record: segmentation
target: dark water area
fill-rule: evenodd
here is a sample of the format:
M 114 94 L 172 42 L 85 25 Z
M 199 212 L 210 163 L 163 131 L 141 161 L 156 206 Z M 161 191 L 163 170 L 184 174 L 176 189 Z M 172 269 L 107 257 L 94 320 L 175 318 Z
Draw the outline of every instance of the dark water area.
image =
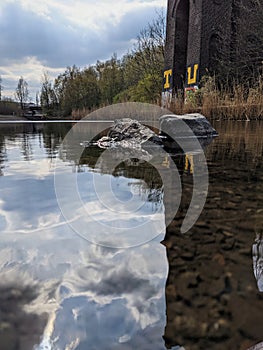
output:
M 36 123 L 0 124 L 0 350 L 30 349 L 83 350 L 119 349 L 166 350 L 232 349 L 245 350 L 263 341 L 263 207 L 263 167 L 262 163 L 263 145 L 263 122 L 214 122 L 214 126 L 220 135 L 204 148 L 209 174 L 209 188 L 206 203 L 200 216 L 189 232 L 182 234 L 180 229 L 188 210 L 194 189 L 193 177 L 198 168 L 200 154 L 192 153 L 160 152 L 154 149 L 128 151 L 113 149 L 107 157 L 105 151 L 94 147 L 84 149 L 82 142 L 104 132 L 109 123 L 86 123 L 73 133 L 73 137 L 64 139 L 74 124 L 66 123 Z M 177 180 L 171 161 L 177 167 L 182 190 L 182 197 L 172 220 L 168 220 L 169 210 L 179 198 Z
M 262 297 L 263 286 L 262 253 L 262 235 L 263 213 L 262 204 L 263 194 L 262 175 L 262 154 L 263 148 L 262 123 L 213 123 L 220 136 L 205 150 L 209 171 L 209 190 L 206 204 L 198 221 L 188 234 L 184 237 L 177 231 L 182 220 L 180 212 L 167 230 L 166 237 L 167 252 L 169 263 L 169 274 L 166 287 L 167 321 L 165 332 L 165 339 L 168 348 L 177 343 L 184 345 L 185 349 L 246 349 L 262 341 L 263 334 L 262 323 L 263 312 Z M 185 203 L 190 196 L 191 184 L 188 178 L 183 176 Z

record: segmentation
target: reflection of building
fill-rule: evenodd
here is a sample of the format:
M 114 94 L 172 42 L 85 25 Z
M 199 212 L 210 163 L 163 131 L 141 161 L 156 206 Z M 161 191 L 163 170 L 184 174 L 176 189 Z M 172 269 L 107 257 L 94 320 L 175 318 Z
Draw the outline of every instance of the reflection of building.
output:
M 0 176 L 4 175 L 2 170 L 4 167 L 4 161 L 6 153 L 5 147 L 5 143 L 4 139 L 1 134 L 0 137 Z

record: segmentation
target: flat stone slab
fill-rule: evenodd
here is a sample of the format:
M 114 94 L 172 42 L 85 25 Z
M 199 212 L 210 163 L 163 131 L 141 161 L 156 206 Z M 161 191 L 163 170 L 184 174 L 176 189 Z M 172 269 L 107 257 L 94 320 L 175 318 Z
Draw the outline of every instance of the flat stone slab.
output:
M 164 133 L 172 138 L 183 137 L 189 137 L 193 136 L 200 137 L 213 137 L 219 135 L 207 119 L 202 115 L 198 113 L 191 113 L 193 114 L 177 115 L 165 115 L 160 118 L 160 129 L 162 133 Z

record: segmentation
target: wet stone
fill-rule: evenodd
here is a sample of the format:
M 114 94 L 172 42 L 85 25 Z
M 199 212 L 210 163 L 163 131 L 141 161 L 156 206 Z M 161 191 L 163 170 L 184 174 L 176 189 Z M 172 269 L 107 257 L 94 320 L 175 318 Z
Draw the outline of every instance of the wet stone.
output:
M 219 278 L 221 279 L 215 280 L 213 281 L 208 288 L 208 292 L 212 297 L 216 297 L 221 295 L 224 292 L 225 288 L 225 282 L 224 277 Z
M 215 243 L 216 239 L 216 237 L 211 235 L 212 236 L 205 237 L 202 241 L 202 243 L 206 245 L 207 244 Z
M 184 252 L 181 254 L 181 258 L 188 261 L 193 260 L 195 256 L 195 253 L 190 251 L 186 252 Z
M 212 127 L 208 120 L 202 115 L 198 113 L 191 113 L 193 114 L 178 115 L 170 116 L 172 115 L 166 116 L 162 116 L 160 119 L 160 128 L 162 132 L 167 133 L 170 137 L 175 138 L 179 136 L 192 136 L 193 134 L 197 136 L 216 136 L 217 134 L 216 130 Z M 187 129 L 185 125 L 189 126 Z
M 213 261 L 212 258 L 209 262 L 209 263 L 204 264 L 204 263 L 200 266 L 199 270 L 200 272 L 200 276 L 202 280 L 210 281 L 210 282 L 221 277 L 224 271 L 224 267 L 217 262 L 218 261 Z
M 175 317 L 174 323 L 175 329 L 179 332 L 177 333 L 182 333 L 187 340 L 187 338 L 194 339 L 198 339 L 206 336 L 207 329 L 207 325 L 206 323 L 202 323 L 197 320 L 192 316 L 188 315 L 189 316 L 179 316 Z
M 232 237 L 235 235 L 233 233 L 227 230 L 223 230 L 222 232 L 224 236 L 228 237 Z
M 234 247 L 236 241 L 235 238 L 227 238 L 229 239 L 225 239 L 225 241 L 222 245 L 222 249 L 227 250 L 232 250 Z
M 225 264 L 225 259 L 223 255 L 218 253 L 214 255 L 212 259 L 214 261 L 218 263 L 219 265 L 224 266 Z
M 176 258 L 171 261 L 171 265 L 176 267 L 177 268 L 182 268 L 187 269 L 187 265 L 186 265 L 185 261 L 180 258 Z
M 208 331 L 207 336 L 209 339 L 216 340 L 220 340 L 229 338 L 231 335 L 231 325 L 229 321 L 224 319 L 219 319 L 218 321 L 214 323 L 210 329 Z
M 251 248 L 244 248 L 239 250 L 239 254 L 247 256 L 251 256 L 252 254 Z

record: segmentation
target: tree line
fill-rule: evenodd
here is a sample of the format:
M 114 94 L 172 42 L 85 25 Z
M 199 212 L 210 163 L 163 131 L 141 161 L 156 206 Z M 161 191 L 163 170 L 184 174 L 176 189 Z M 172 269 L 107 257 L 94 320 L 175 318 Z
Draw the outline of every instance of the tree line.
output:
M 99 61 L 94 65 L 80 69 L 75 65 L 68 67 L 52 81 L 47 72 L 43 74 L 40 96 L 41 105 L 45 113 L 53 115 L 61 115 L 66 116 L 83 111 L 85 113 L 98 107 L 120 102 L 131 101 L 155 103 L 160 99 L 162 88 L 162 74 L 164 62 L 165 20 L 163 14 L 159 14 L 157 18 L 139 33 L 134 48 L 120 59 L 114 53 L 109 60 L 103 61 Z

